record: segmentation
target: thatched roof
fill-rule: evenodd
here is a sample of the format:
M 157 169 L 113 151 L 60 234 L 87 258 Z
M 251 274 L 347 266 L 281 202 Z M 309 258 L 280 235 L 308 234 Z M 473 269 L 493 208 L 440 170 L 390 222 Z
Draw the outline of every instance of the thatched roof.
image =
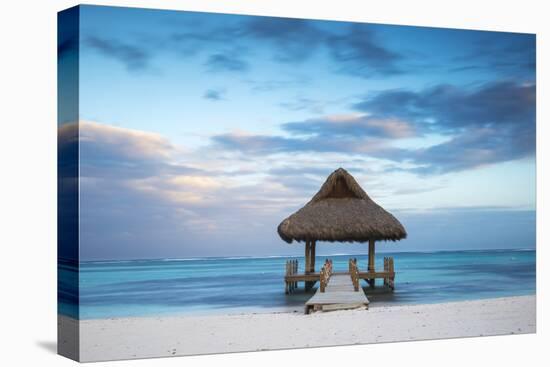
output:
M 339 168 L 330 175 L 319 191 L 305 206 L 289 217 L 283 220 L 278 227 L 278 233 L 283 240 L 290 243 L 294 240 L 299 241 L 313 240 L 347 242 L 366 242 L 370 240 L 390 240 L 394 241 L 406 238 L 407 234 L 403 226 L 396 218 L 373 201 L 346 170 Z

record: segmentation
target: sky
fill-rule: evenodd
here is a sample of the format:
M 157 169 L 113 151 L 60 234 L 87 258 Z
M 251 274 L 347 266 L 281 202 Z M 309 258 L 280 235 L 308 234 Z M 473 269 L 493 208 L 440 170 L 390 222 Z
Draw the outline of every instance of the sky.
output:
M 303 253 L 303 245 L 283 243 L 276 232 L 277 224 L 308 202 L 330 173 L 341 166 L 350 172 L 371 198 L 400 219 L 409 234 L 407 240 L 378 244 L 378 251 L 421 251 L 535 247 L 535 154 L 536 112 L 535 35 L 510 33 L 218 14 L 88 6 L 80 6 L 79 43 L 80 223 L 80 252 L 82 260 L 217 256 L 269 256 Z M 367 253 L 365 244 L 319 244 L 317 253 Z M 59 52 L 60 63 L 70 47 L 62 45 Z M 76 121 L 59 121 L 66 126 Z

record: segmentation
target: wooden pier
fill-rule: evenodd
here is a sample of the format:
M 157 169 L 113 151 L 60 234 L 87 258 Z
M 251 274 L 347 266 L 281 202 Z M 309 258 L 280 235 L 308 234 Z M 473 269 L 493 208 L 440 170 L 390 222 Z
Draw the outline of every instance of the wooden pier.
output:
M 370 270 L 362 271 L 357 264 L 356 259 L 350 259 L 350 263 L 352 262 L 357 266 L 355 266 L 357 274 L 356 275 L 357 280 L 356 284 L 360 287 L 358 280 L 364 280 L 369 284 L 371 288 L 375 286 L 375 279 L 383 279 L 383 285 L 393 291 L 395 287 L 395 277 L 394 262 L 393 257 L 384 257 L 384 266 L 383 270 L 373 268 Z M 332 261 L 330 260 L 326 260 L 324 265 L 320 272 L 299 273 L 299 267 L 298 260 L 289 260 L 286 264 L 286 270 L 284 279 L 285 285 L 285 293 L 289 294 L 298 288 L 298 282 L 304 282 L 306 291 L 311 289 L 309 285 L 320 281 L 323 274 L 323 268 L 325 268 L 328 261 L 330 261 L 332 272 Z M 351 266 L 349 269 L 350 272 L 345 274 L 351 274 Z
M 306 292 L 310 289 L 307 285 L 308 282 L 312 283 L 319 282 L 319 286 L 314 295 L 305 303 L 305 313 L 308 314 L 312 311 L 323 311 L 345 309 L 349 309 L 361 307 L 368 309 L 369 301 L 361 287 L 360 280 L 363 279 L 373 288 L 376 278 L 382 278 L 384 286 L 393 291 L 395 275 L 393 264 L 393 258 L 389 257 L 384 257 L 384 271 L 375 271 L 373 267 L 372 271 L 361 272 L 358 267 L 356 259 L 349 259 L 348 264 L 348 272 L 333 272 L 333 261 L 327 258 L 319 273 L 302 274 L 298 273 L 298 260 L 290 260 L 286 262 L 285 290 L 286 294 L 291 293 L 297 286 L 299 281 L 304 282 Z
M 323 311 L 349 309 L 361 307 L 366 307 L 368 310 L 369 301 L 362 289 L 360 288 L 356 290 L 354 284 L 352 277 L 349 273 L 334 273 L 331 276 L 323 293 L 319 287 L 313 297 L 306 302 L 305 307 L 305 313 L 308 314 L 312 311 Z

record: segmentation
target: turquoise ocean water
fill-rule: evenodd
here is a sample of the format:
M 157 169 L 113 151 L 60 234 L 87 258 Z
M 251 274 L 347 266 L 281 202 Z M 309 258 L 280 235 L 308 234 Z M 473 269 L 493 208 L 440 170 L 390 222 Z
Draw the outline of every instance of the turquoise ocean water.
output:
M 302 286 L 293 295 L 285 295 L 283 281 L 285 261 L 292 257 L 269 257 L 265 258 L 211 258 L 81 262 L 79 279 L 80 289 L 79 297 L 70 286 L 77 275 L 76 266 L 63 262 L 59 267 L 59 313 L 84 319 L 185 314 L 259 312 L 302 310 L 304 302 L 314 293 L 304 293 Z M 520 295 L 535 294 L 536 254 L 534 250 L 492 250 L 488 251 L 466 251 L 398 253 L 377 254 L 377 268 L 382 268 L 383 256 L 394 256 L 396 275 L 396 288 L 393 293 L 385 291 L 380 285 L 376 290 L 365 289 L 373 307 L 386 304 L 431 303 Z M 330 255 L 336 271 L 346 271 L 349 257 L 357 257 L 360 268 L 366 268 L 367 255 Z M 318 267 L 325 257 L 318 256 L 316 260 Z M 304 263 L 303 258 L 298 257 L 301 272 Z

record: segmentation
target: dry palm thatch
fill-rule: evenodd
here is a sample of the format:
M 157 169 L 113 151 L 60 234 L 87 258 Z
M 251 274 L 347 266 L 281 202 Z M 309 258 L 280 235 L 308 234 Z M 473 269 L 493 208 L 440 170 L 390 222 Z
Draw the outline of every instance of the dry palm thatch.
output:
M 283 220 L 278 227 L 278 233 L 283 240 L 290 243 L 294 240 L 298 241 L 311 241 L 366 242 L 370 240 L 390 240 L 395 241 L 406 238 L 407 234 L 403 226 L 396 218 L 373 201 L 346 170 L 339 168 L 330 175 L 319 191 L 305 206 L 289 217 Z

